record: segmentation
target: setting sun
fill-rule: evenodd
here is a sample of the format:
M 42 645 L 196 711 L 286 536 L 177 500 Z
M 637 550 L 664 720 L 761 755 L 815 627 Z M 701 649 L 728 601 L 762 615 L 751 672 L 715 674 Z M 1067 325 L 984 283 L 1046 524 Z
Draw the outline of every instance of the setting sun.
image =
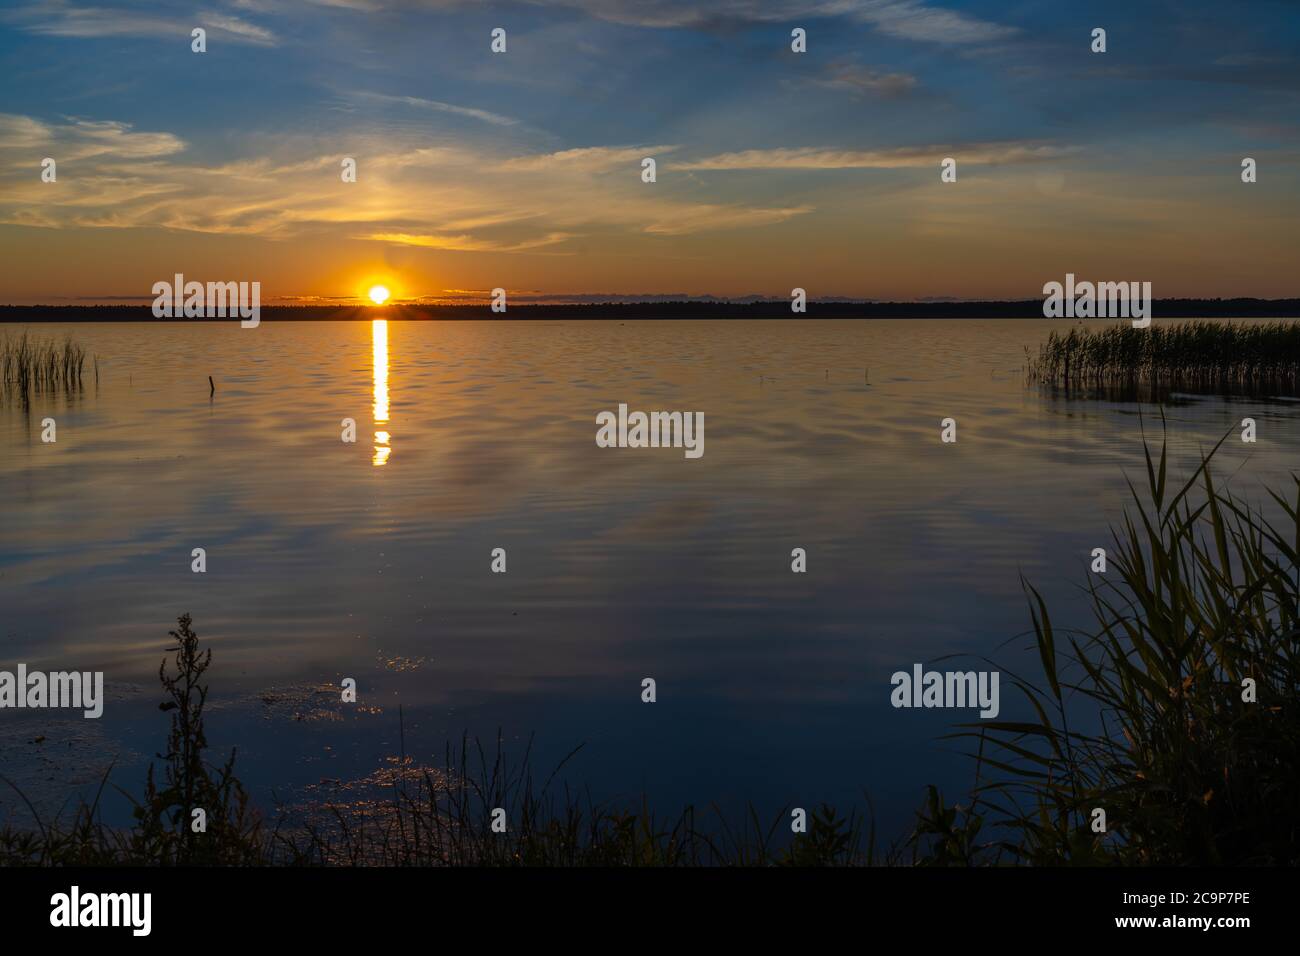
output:
M 389 289 L 381 285 L 377 285 L 370 288 L 368 295 L 372 302 L 377 305 L 382 305 L 389 299 L 390 295 Z

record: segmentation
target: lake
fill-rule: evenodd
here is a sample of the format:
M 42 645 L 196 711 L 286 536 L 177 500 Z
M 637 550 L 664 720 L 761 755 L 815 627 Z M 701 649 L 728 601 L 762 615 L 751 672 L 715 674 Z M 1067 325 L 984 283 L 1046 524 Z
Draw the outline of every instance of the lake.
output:
M 755 806 L 765 820 L 785 805 L 863 807 L 869 793 L 886 834 L 902 833 L 931 781 L 955 800 L 972 781 L 972 764 L 943 733 L 975 712 L 892 708 L 890 675 L 950 654 L 984 656 L 1034 677 L 1022 573 L 1043 592 L 1058 626 L 1087 627 L 1087 566 L 1128 500 L 1125 474 L 1143 488 L 1142 431 L 1160 441 L 1160 408 L 1052 393 L 1024 384 L 1025 355 L 1067 320 L 610 322 L 292 322 L 33 326 L 36 336 L 72 337 L 100 359 L 80 394 L 0 404 L 0 669 L 104 671 L 107 701 L 99 721 L 65 711 L 0 710 L 0 771 L 48 813 L 95 786 L 112 763 L 112 782 L 138 794 L 147 761 L 167 740 L 157 672 L 177 616 L 188 611 L 212 655 L 209 740 L 216 751 L 238 747 L 237 770 L 260 807 L 370 798 L 402 753 L 431 765 L 466 731 L 521 755 L 530 738 L 539 778 L 581 743 L 559 778 L 599 800 L 648 800 L 665 817 L 686 805 Z M 1175 476 L 1245 417 L 1257 419 L 1259 442 L 1226 441 L 1215 470 L 1223 485 L 1256 502 L 1297 467 L 1300 429 L 1294 402 L 1175 395 L 1163 404 Z M 703 413 L 704 455 L 692 460 L 679 448 L 598 448 L 596 414 L 628 408 Z M 1004 680 L 1001 718 L 1025 712 Z M 4 787 L 0 816 L 27 812 Z M 807 573 L 791 573 L 793 548 L 806 549 Z M 56 419 L 57 442 L 41 442 L 43 417 Z M 339 700 L 344 678 L 357 681 L 357 703 Z M 940 441 L 940 421 L 955 419 L 957 442 Z M 206 573 L 192 573 L 192 549 L 206 549 Z M 506 550 L 507 573 L 491 572 L 494 548 Z M 357 442 L 341 441 L 343 418 L 356 420 Z M 656 702 L 642 702 L 642 679 L 655 679 Z

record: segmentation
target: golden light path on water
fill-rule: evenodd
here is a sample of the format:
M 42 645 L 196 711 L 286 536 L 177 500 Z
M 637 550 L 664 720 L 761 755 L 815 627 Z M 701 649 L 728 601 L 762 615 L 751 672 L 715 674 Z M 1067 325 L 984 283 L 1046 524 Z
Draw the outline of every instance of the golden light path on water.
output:
M 389 431 L 379 426 L 387 426 L 389 419 L 388 365 L 388 322 L 384 319 L 373 319 L 372 324 L 373 389 L 373 416 L 376 429 L 374 436 L 375 446 L 372 462 L 375 467 L 386 465 L 391 452 Z

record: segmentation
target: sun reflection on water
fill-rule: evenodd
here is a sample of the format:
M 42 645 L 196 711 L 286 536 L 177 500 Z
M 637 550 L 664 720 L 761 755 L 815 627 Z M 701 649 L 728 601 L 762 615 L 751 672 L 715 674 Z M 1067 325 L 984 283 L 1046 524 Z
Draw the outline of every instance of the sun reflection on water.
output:
M 387 429 L 378 427 L 387 425 L 389 420 L 388 361 L 388 322 L 384 319 L 374 319 L 372 323 L 373 385 L 373 418 L 377 428 L 374 435 L 375 446 L 372 464 L 377 467 L 385 465 L 391 454 L 391 436 Z

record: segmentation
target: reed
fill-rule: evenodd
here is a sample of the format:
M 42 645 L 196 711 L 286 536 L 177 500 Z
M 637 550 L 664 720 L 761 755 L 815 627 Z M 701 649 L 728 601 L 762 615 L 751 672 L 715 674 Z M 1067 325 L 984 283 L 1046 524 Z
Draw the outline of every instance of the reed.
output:
M 1190 321 L 1174 324 L 1154 324 L 1142 330 L 1125 322 L 1100 329 L 1072 328 L 1066 333 L 1053 331 L 1034 359 L 1027 351 L 1027 377 L 1031 382 L 1066 388 L 1143 385 L 1205 391 L 1295 395 L 1300 384 L 1300 322 L 1247 323 Z
M 1032 708 L 1033 719 L 967 725 L 955 735 L 978 742 L 973 755 L 986 779 L 957 820 L 991 821 L 1003 835 L 981 848 L 994 859 L 1027 864 L 1227 865 L 1296 864 L 1300 859 L 1300 584 L 1300 476 L 1285 493 L 1269 492 L 1281 518 L 1277 524 L 1214 483 L 1211 462 L 1223 439 L 1176 490 L 1168 481 L 1164 444 L 1157 459 L 1146 447 L 1147 487 L 1143 495 L 1132 489 L 1133 502 L 1114 535 L 1107 575 L 1092 575 L 1087 589 L 1095 622 L 1088 630 L 1064 631 L 1056 626 L 1039 592 L 1025 583 L 1043 679 L 1012 678 Z M 1105 811 L 1106 832 L 1096 830 L 1098 809 Z
M 46 340 L 34 339 L 26 332 L 12 339 L 7 333 L 0 340 L 0 384 L 6 394 L 16 394 L 26 399 L 36 394 L 75 391 L 81 389 L 87 354 L 82 347 L 66 337 L 61 344 L 52 339 Z M 92 361 L 97 381 L 98 377 L 98 361 L 96 356 Z

